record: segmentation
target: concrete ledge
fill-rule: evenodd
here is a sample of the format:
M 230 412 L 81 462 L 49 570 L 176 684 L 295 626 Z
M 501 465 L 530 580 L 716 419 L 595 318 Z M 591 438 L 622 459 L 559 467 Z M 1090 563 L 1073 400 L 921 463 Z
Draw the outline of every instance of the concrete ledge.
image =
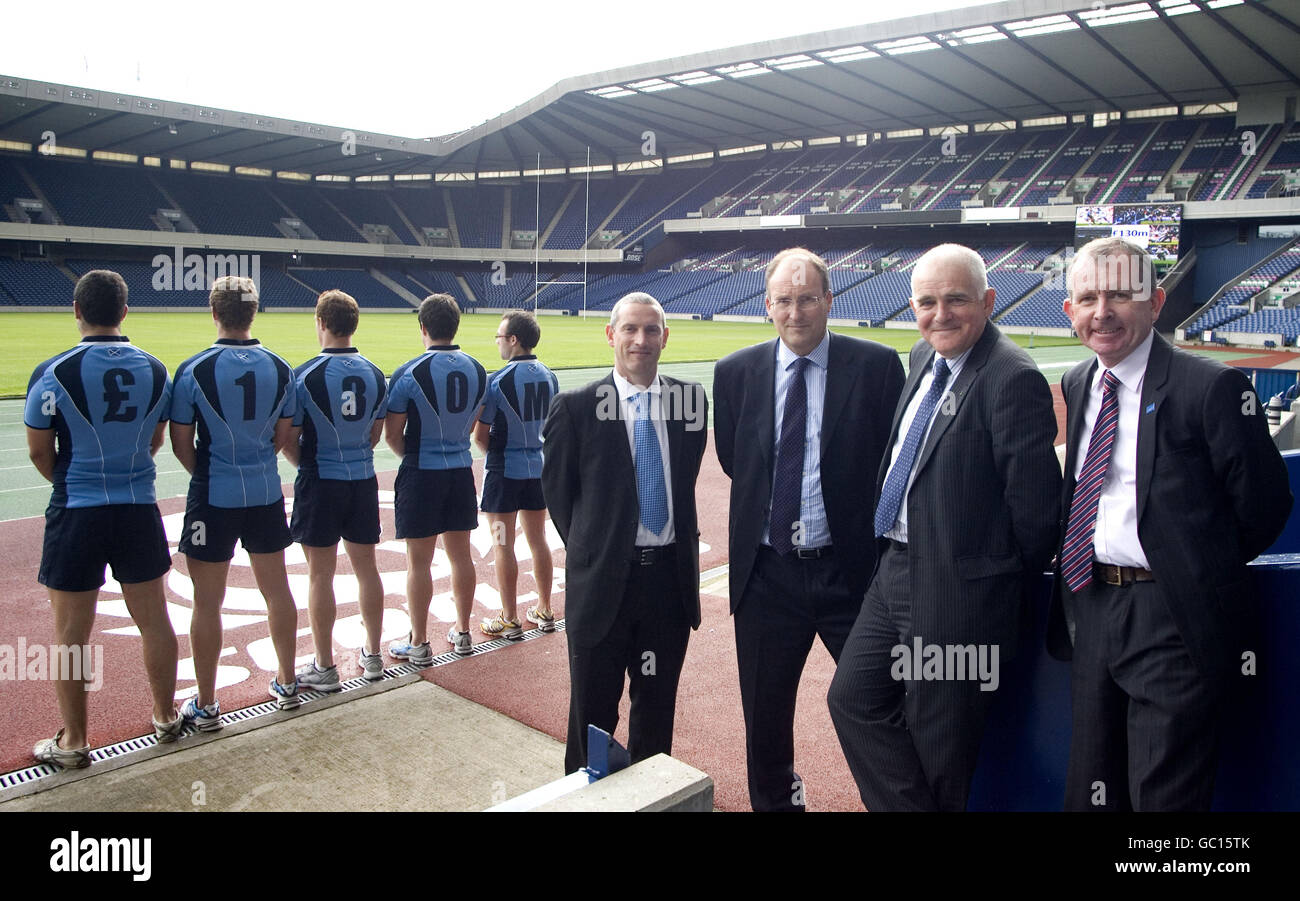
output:
M 708 775 L 662 753 L 612 775 L 534 808 L 538 812 L 711 812 L 713 808 L 714 782 Z

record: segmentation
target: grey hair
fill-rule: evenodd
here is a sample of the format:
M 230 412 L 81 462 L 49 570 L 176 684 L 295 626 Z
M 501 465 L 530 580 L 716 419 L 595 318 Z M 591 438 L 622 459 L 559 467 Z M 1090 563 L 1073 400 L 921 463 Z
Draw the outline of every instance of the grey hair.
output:
M 1068 297 L 1074 297 L 1072 276 L 1081 263 L 1116 257 L 1127 257 L 1139 259 L 1139 279 L 1130 281 L 1130 288 L 1138 289 L 1149 297 L 1156 285 L 1153 259 L 1138 245 L 1122 237 L 1110 236 L 1095 239 L 1085 244 L 1075 252 L 1066 270 L 1066 284 Z M 1119 267 L 1110 267 L 1115 271 Z
M 979 299 L 983 298 L 988 289 L 987 271 L 982 257 L 974 250 L 963 245 L 952 243 L 948 243 L 935 246 L 922 255 L 911 268 L 911 293 L 915 296 L 916 272 L 921 269 L 922 264 L 943 261 L 959 262 L 967 267 L 971 283 L 976 286 Z
M 622 297 L 616 302 L 611 310 L 609 327 L 613 328 L 617 326 L 619 317 L 624 304 L 635 304 L 652 306 L 659 315 L 661 328 L 666 327 L 665 315 L 661 304 L 650 294 L 643 292 L 632 292 Z

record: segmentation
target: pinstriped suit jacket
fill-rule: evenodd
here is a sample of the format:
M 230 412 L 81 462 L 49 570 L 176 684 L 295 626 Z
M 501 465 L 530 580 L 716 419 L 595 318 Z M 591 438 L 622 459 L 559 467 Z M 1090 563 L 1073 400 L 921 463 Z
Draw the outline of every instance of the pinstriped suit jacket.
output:
M 1025 602 L 1028 581 L 1043 572 L 1056 546 L 1062 475 L 1053 446 L 1057 427 L 1048 383 L 1028 355 L 989 322 L 935 413 L 935 421 L 915 464 L 916 477 L 906 498 L 913 634 L 928 644 L 997 644 L 1003 660 L 1014 655 L 1028 609 Z M 909 375 L 894 415 L 888 448 L 896 441 L 903 412 L 926 372 L 931 368 L 935 351 L 922 339 L 911 350 Z M 887 449 L 877 479 L 877 498 L 887 473 L 890 455 Z
M 1170 613 L 1197 666 L 1206 674 L 1221 674 L 1240 662 L 1240 651 L 1252 645 L 1253 596 L 1246 564 L 1266 550 L 1284 529 L 1293 503 L 1285 466 L 1269 434 L 1264 412 L 1243 372 L 1177 349 L 1155 334 L 1142 387 L 1137 442 L 1137 498 L 1138 536 L 1156 581 L 1164 587 Z M 1061 380 L 1068 411 L 1066 477 L 1061 501 L 1062 527 L 1073 498 L 1075 468 L 1089 390 L 1097 363 L 1094 357 L 1070 369 Z M 1072 600 L 1057 573 L 1048 627 L 1048 650 L 1058 659 L 1071 659 L 1073 642 Z

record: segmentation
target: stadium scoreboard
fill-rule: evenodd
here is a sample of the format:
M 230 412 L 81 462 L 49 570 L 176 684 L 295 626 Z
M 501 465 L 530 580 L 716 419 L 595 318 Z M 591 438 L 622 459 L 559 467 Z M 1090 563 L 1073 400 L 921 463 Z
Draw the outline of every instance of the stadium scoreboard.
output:
M 1077 206 L 1075 221 L 1075 250 L 1092 240 L 1103 237 L 1120 237 L 1133 242 L 1147 251 L 1158 268 L 1172 266 L 1179 257 L 1182 205 L 1177 203 L 1141 204 L 1110 204 Z

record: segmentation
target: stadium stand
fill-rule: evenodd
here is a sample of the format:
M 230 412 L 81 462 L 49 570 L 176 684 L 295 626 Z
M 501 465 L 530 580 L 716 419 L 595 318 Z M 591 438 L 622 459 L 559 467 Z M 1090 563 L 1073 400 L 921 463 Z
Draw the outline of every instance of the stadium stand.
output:
M 322 193 L 329 202 L 356 225 L 363 226 L 367 224 L 387 226 L 398 243 L 409 244 L 420 244 L 419 240 L 411 230 L 402 222 L 402 218 L 391 202 L 391 191 L 380 189 L 355 187 L 350 188 L 322 189 Z
M 1300 165 L 1300 133 L 1296 125 L 1237 127 L 1230 116 L 1188 119 L 1125 121 L 1098 128 L 1044 127 L 1015 132 L 890 139 L 861 146 L 850 143 L 718 160 L 714 165 L 591 180 L 588 211 L 587 185 L 581 180 L 545 181 L 537 183 L 485 183 L 455 186 L 374 184 L 340 187 L 238 176 L 186 173 L 27 155 L 0 160 L 0 201 L 11 206 L 15 197 L 42 195 L 66 224 L 158 230 L 157 210 L 177 208 L 203 233 L 363 242 L 363 225 L 386 226 L 399 244 L 428 244 L 422 229 L 448 229 L 450 245 L 500 249 L 508 217 L 510 231 L 536 232 L 547 249 L 579 249 L 599 230 L 624 247 L 640 239 L 666 218 L 742 216 L 752 212 L 804 215 L 812 211 L 867 212 L 898 204 L 909 210 L 959 209 L 964 203 L 1042 205 L 1065 193 L 1088 203 L 1139 202 L 1155 191 L 1168 191 L 1175 175 L 1193 180 L 1188 199 L 1211 200 L 1281 195 L 1288 174 Z M 1258 151 L 1253 157 L 1242 156 L 1242 134 L 1254 130 Z M 296 218 L 306 227 L 299 231 L 283 223 Z
M 322 240 L 341 241 L 360 241 L 360 234 L 321 193 L 314 186 L 283 181 L 278 181 L 269 188 L 272 195 L 306 225 L 311 234 Z
M 286 275 L 303 283 L 316 293 L 309 302 L 314 305 L 316 296 L 321 292 L 332 289 L 340 289 L 349 294 L 363 307 L 384 307 L 409 308 L 413 305 L 406 299 L 398 295 L 364 271 L 347 269 L 295 269 L 291 268 Z M 269 298 L 270 292 L 264 292 L 264 297 Z
M 283 237 L 275 225 L 276 221 L 294 215 L 271 195 L 267 184 L 233 177 L 198 174 L 157 173 L 153 177 L 176 201 L 202 232 L 210 234 L 249 235 L 268 237 Z
M 75 280 L 69 278 L 66 273 L 48 261 L 38 260 L 20 262 L 0 256 L 0 302 L 21 306 L 66 305 L 70 303 Z
M 159 209 L 171 207 L 143 170 L 75 162 L 56 162 L 39 157 L 25 161 L 24 166 L 36 181 L 64 224 L 74 226 L 138 229 L 156 231 L 158 227 L 154 220 Z

